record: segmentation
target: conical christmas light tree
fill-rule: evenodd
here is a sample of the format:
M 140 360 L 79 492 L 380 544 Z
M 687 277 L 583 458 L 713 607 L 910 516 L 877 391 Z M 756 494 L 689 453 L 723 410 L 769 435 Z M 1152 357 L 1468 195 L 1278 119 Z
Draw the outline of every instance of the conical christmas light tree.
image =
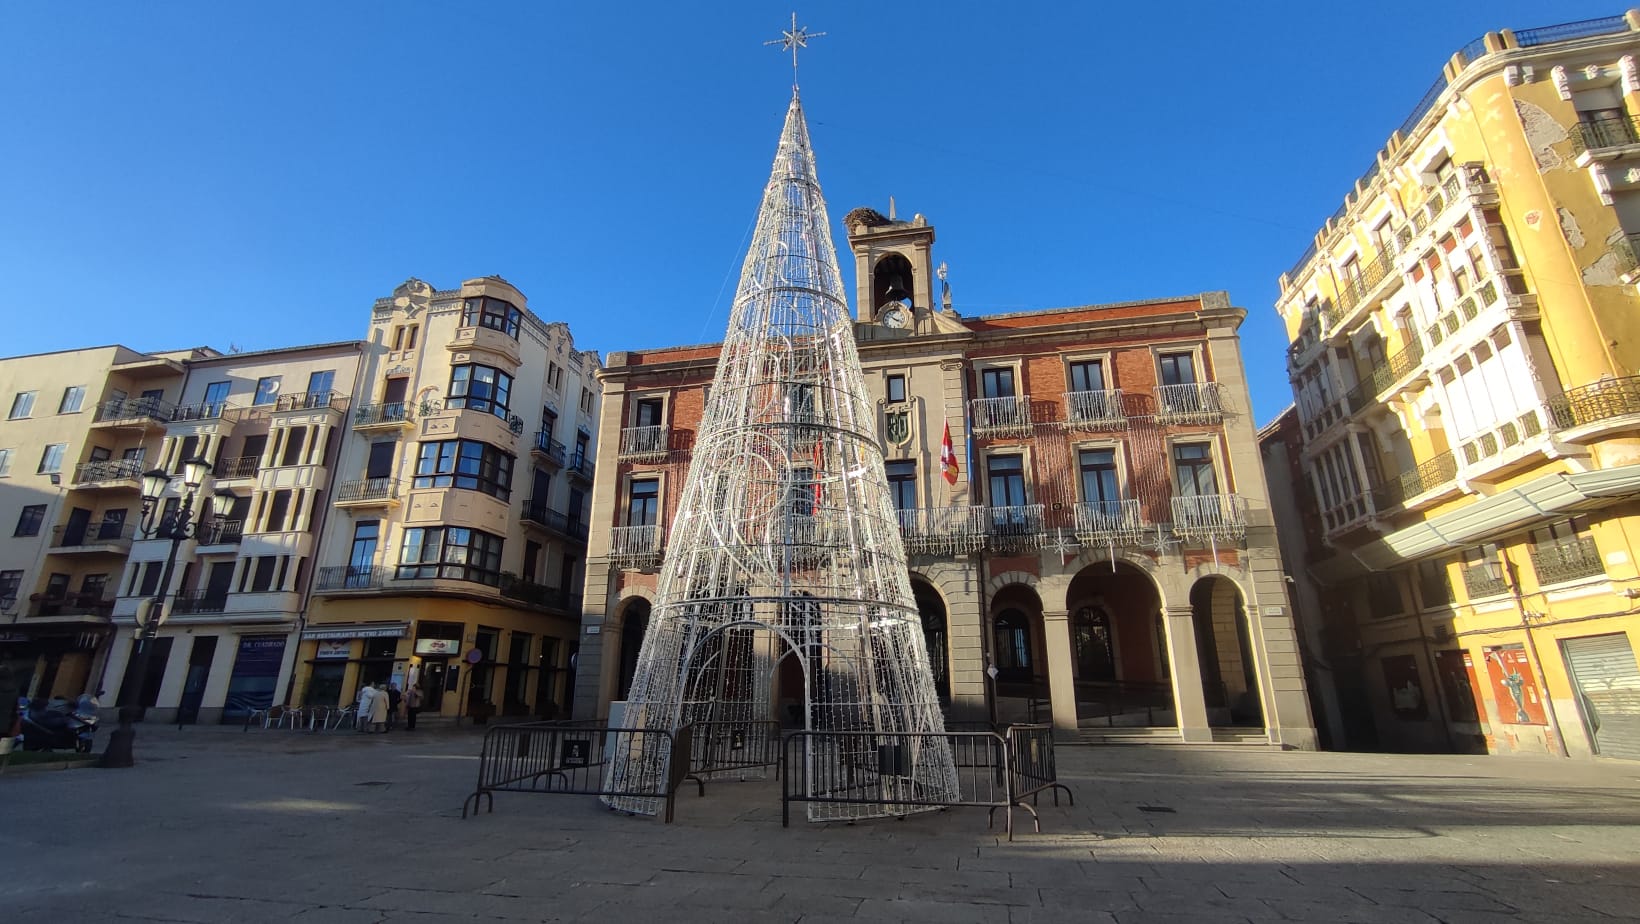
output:
M 795 88 L 739 286 L 674 523 L 622 725 L 676 730 L 688 724 L 781 721 L 810 731 L 930 734 L 898 740 L 891 770 L 906 797 L 935 802 L 955 795 L 956 778 L 943 724 L 880 449 L 802 108 Z M 807 778 L 843 779 L 820 765 L 846 760 L 856 770 L 863 756 L 822 737 L 806 744 Z M 612 761 L 609 791 L 645 791 L 642 781 L 667 778 L 652 759 Z M 832 820 L 906 813 L 907 807 L 810 803 L 811 820 Z M 802 690 L 776 689 L 785 659 L 795 659 L 803 677 Z M 656 800 L 609 797 L 612 807 L 653 814 Z

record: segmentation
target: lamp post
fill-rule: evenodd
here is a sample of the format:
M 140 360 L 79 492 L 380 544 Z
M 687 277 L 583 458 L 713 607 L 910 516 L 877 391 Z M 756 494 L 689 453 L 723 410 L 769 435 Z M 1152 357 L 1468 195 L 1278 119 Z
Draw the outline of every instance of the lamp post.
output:
M 181 545 L 185 541 L 199 536 L 205 529 L 211 515 L 221 517 L 227 513 L 236 498 L 232 492 L 220 489 L 212 495 L 210 512 L 202 509 L 197 520 L 192 518 L 192 505 L 210 467 L 208 460 L 195 456 L 184 461 L 182 479 L 184 490 L 175 510 L 164 511 L 160 501 L 172 477 L 161 468 L 143 473 L 142 531 L 145 539 L 169 539 L 171 544 L 155 596 L 139 602 L 137 613 L 136 650 L 120 692 L 118 728 L 113 732 L 100 764 L 104 768 L 127 768 L 133 766 L 134 721 L 142 710 L 140 703 L 152 649 L 151 643 L 166 620 L 165 601 Z

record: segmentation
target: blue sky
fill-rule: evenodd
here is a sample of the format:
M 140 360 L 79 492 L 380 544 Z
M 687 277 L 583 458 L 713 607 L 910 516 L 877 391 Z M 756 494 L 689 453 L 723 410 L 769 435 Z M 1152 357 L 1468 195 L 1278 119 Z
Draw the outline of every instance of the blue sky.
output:
M 539 316 L 569 322 L 580 347 L 606 351 L 718 340 L 789 94 L 789 58 L 760 44 L 788 25 L 789 3 L 98 3 L 1 5 L 0 134 L 0 354 L 15 355 L 117 341 L 142 350 L 202 345 L 256 349 L 363 336 L 372 302 L 412 274 L 441 287 L 496 273 L 522 288 Z M 1619 14 L 1622 5 L 1574 0 L 1431 4 L 1390 0 L 1381 4 L 811 3 L 797 13 L 821 37 L 803 57 L 803 94 L 833 223 L 858 204 L 926 214 L 935 225 L 958 311 L 970 315 L 1225 290 L 1251 314 L 1242 330 L 1257 423 L 1270 421 L 1290 400 L 1274 303 L 1278 280 L 1457 47 L 1481 33 Z

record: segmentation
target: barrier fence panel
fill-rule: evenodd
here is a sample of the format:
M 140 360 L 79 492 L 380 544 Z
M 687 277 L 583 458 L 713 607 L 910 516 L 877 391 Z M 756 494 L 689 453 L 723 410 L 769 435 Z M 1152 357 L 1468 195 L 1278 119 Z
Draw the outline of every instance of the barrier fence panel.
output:
M 610 727 L 594 722 L 541 722 L 497 726 L 486 731 L 481 751 L 478 784 L 463 804 L 463 818 L 478 812 L 482 799 L 487 810 L 493 812 L 493 792 L 507 792 L 591 795 L 624 798 L 626 810 L 654 814 L 661 809 L 667 822 L 672 821 L 673 793 L 688 771 L 688 735 L 683 731 L 677 736 L 660 729 Z M 621 790 L 612 790 L 606 781 L 616 779 L 624 781 Z M 626 771 L 620 774 L 609 773 L 617 765 Z
M 1007 731 L 1010 779 L 1013 799 L 1023 806 L 1023 799 L 1030 798 L 1033 803 L 1042 791 L 1052 790 L 1054 797 L 1054 805 L 1058 806 L 1058 792 L 1063 791 L 1074 806 L 1074 798 L 1069 788 L 1058 782 L 1055 757 L 1052 726 L 1045 724 L 1010 726 Z
M 800 731 L 787 736 L 782 753 L 782 826 L 789 826 L 791 803 L 807 803 L 810 821 L 850 820 L 825 810 L 828 805 L 880 805 L 883 814 L 901 817 L 915 812 L 955 806 L 981 807 L 1005 812 L 1008 835 L 1012 839 L 1012 798 L 1006 738 L 992 731 L 961 731 L 938 733 L 821 732 Z M 956 772 L 956 796 L 941 795 L 920 782 L 918 765 L 925 755 L 950 753 Z
M 697 721 L 686 727 L 692 732 L 692 753 L 688 765 L 690 775 L 698 779 L 726 776 L 736 776 L 741 779 L 764 779 L 768 768 L 773 767 L 778 777 L 782 728 L 777 721 L 747 721 Z

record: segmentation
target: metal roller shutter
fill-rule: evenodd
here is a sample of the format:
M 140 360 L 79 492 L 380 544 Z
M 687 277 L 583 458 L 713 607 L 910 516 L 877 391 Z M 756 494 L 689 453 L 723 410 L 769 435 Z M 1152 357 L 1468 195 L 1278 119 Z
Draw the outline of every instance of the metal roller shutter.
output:
M 1640 670 L 1626 634 L 1615 634 L 1563 640 L 1562 648 L 1578 689 L 1580 705 L 1588 725 L 1593 732 L 1597 753 L 1607 757 L 1640 760 Z

